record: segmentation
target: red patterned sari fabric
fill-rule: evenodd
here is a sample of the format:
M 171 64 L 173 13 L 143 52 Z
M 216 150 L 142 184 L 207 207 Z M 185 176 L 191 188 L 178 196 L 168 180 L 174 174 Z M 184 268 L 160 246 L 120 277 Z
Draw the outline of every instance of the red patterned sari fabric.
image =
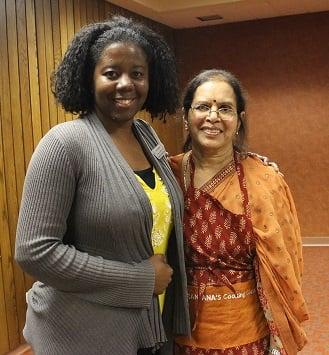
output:
M 224 208 L 218 200 L 202 189 L 195 188 L 193 184 L 194 172 L 194 165 L 190 155 L 189 159 L 190 173 L 190 185 L 185 192 L 184 232 L 185 236 L 185 249 L 187 264 L 187 273 L 193 341 L 180 337 L 176 337 L 175 354 L 185 354 L 196 355 L 207 354 L 211 355 L 220 354 L 228 355 L 239 354 L 267 354 L 269 346 L 269 332 L 266 322 L 257 294 L 255 273 L 253 265 L 256 249 L 248 202 L 248 195 L 242 166 L 236 156 L 235 167 L 241 188 L 241 199 L 244 210 L 244 214 L 235 214 Z M 231 315 L 235 311 L 238 315 Z M 239 307 L 245 308 L 242 312 Z
M 268 337 L 264 337 L 258 341 L 249 344 L 241 345 L 243 346 L 232 347 L 228 349 L 203 349 L 192 346 L 181 345 L 179 344 L 175 344 L 175 348 L 174 350 L 176 355 L 180 354 L 193 355 L 255 355 L 268 354 L 268 348 L 269 344 Z

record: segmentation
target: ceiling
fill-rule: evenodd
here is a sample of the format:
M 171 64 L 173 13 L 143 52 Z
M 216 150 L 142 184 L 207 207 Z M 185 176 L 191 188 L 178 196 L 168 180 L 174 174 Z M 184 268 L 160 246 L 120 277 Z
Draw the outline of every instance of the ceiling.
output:
M 169 26 L 173 28 L 188 28 L 215 25 L 227 23 L 291 15 L 302 14 L 316 12 L 329 11 L 329 0 L 106 0 L 111 3 Z M 212 16 L 219 15 L 223 19 L 206 21 L 202 22 L 196 17 L 205 16 Z

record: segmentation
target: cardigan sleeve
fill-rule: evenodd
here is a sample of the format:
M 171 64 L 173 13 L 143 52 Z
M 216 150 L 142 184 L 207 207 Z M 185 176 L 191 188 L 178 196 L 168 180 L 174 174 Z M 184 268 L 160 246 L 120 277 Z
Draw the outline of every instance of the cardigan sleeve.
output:
M 67 153 L 59 139 L 49 132 L 41 141 L 31 159 L 25 180 L 17 228 L 15 257 L 22 269 L 40 281 L 61 291 L 73 293 L 78 297 L 94 302 L 111 306 L 132 308 L 149 307 L 152 301 L 154 286 L 154 270 L 148 259 L 138 263 L 128 263 L 106 259 L 102 257 L 77 250 L 74 246 L 63 243 L 63 239 L 67 228 L 67 222 L 75 196 L 76 180 L 77 178 Z

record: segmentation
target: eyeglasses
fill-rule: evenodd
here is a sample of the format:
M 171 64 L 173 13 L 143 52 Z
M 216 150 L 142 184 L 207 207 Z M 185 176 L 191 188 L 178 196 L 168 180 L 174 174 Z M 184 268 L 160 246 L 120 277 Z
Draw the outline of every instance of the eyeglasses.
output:
M 194 113 L 196 115 L 200 118 L 204 118 L 208 116 L 213 112 L 216 112 L 219 117 L 223 120 L 231 120 L 235 117 L 237 113 L 236 112 L 233 108 L 226 106 L 221 107 L 216 110 L 211 110 L 211 106 L 204 104 L 197 104 L 194 106 L 189 107 L 191 108 L 191 109 Z

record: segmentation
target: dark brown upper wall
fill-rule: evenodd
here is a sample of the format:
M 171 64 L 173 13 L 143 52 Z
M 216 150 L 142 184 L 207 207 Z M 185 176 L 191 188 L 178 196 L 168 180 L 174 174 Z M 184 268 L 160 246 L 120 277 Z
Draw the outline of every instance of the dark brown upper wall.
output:
M 207 68 L 226 68 L 238 76 L 248 92 L 249 146 L 251 150 L 268 156 L 278 163 L 293 193 L 299 215 L 303 236 L 329 236 L 329 191 L 328 184 L 329 178 L 328 123 L 329 101 L 329 12 L 321 13 L 245 22 L 204 28 L 181 30 L 175 31 L 175 44 L 182 86 L 198 71 Z

